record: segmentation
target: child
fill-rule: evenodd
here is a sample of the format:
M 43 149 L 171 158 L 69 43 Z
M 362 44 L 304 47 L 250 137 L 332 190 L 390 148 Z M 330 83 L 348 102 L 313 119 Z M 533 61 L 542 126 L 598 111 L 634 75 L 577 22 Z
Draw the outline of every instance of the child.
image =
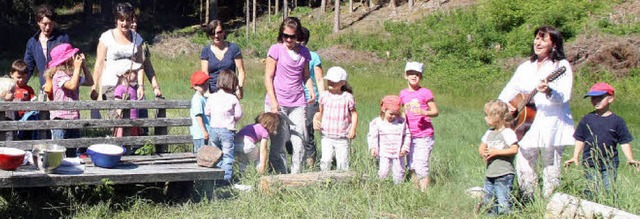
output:
M 405 69 L 405 78 L 408 83 L 408 87 L 400 92 L 401 101 L 405 108 L 405 114 L 407 122 L 411 135 L 412 141 L 408 157 L 409 167 L 412 176 L 418 176 L 418 187 L 424 192 L 429 184 L 430 156 L 434 143 L 434 129 L 430 118 L 437 117 L 439 113 L 432 93 L 429 89 L 419 86 L 423 76 L 423 63 L 415 62 L 407 62 Z
M 10 76 L 16 83 L 14 95 L 14 101 L 31 101 L 35 99 L 35 92 L 31 87 L 27 85 L 27 75 L 28 77 L 27 68 L 27 64 L 22 60 L 18 59 L 13 62 L 11 66 Z M 24 130 L 16 131 L 16 138 L 22 140 L 33 140 L 38 139 L 37 135 L 37 131 Z M 25 115 L 25 111 L 22 110 L 17 112 L 16 120 L 37 120 L 38 118 L 36 113 L 29 113 L 24 119 L 23 116 Z
M 380 110 L 380 116 L 370 122 L 369 131 L 367 138 L 370 152 L 373 157 L 379 157 L 379 168 L 378 175 L 380 179 L 386 179 L 388 174 L 390 165 L 392 165 L 393 177 L 394 184 L 399 184 L 403 181 L 405 170 L 404 156 L 408 153 L 411 137 L 404 118 L 401 115 L 401 101 L 399 96 L 389 95 L 382 99 Z
M 582 162 L 587 168 L 584 176 L 591 182 L 595 182 L 592 188 L 588 192 L 592 194 L 599 182 L 597 175 L 599 174 L 607 192 L 611 192 L 611 183 L 617 179 L 617 170 L 619 163 L 617 145 L 620 144 L 623 152 L 627 159 L 627 164 L 636 166 L 640 169 L 640 163 L 634 160 L 630 143 L 633 139 L 626 125 L 624 119 L 613 113 L 610 109 L 610 105 L 614 100 L 614 88 L 606 83 L 603 82 L 594 84 L 584 98 L 590 97 L 595 110 L 582 118 L 575 131 L 574 136 L 576 143 L 574 150 L 573 157 L 569 160 L 565 162 L 565 167 L 573 163 L 578 166 L 578 157 L 583 150 Z
M 512 121 L 507 104 L 499 100 L 492 100 L 484 105 L 485 121 L 490 128 L 486 131 L 481 140 L 478 150 L 480 155 L 486 163 L 486 174 L 484 189 L 485 193 L 484 200 L 484 204 L 489 210 L 488 214 L 507 214 L 511 211 L 510 194 L 513 188 L 513 183 L 515 171 L 513 161 L 515 156 L 518 151 L 517 138 L 515 132 L 509 127 Z
M 191 101 L 190 116 L 192 121 L 192 125 L 190 127 L 190 132 L 192 136 L 193 140 L 193 154 L 197 153 L 198 149 L 207 144 L 209 140 L 209 118 L 205 116 L 205 108 L 206 100 L 203 95 L 207 92 L 209 86 L 208 82 L 210 78 L 207 74 L 202 71 L 197 71 L 192 74 L 190 79 L 192 87 L 195 91 Z
M 320 95 L 319 106 L 319 110 L 314 116 L 314 124 L 315 128 L 320 130 L 322 134 L 321 145 L 322 149 L 321 162 L 320 166 L 322 171 L 326 171 L 330 170 L 330 166 L 333 159 L 334 150 L 338 170 L 347 171 L 349 168 L 349 141 L 355 138 L 358 116 L 355 106 L 355 101 L 353 97 L 351 88 L 347 83 L 347 73 L 343 68 L 335 66 L 329 69 L 326 76 L 323 78 L 327 80 L 327 90 Z
M 238 160 L 240 163 L 241 172 L 244 172 L 249 162 L 253 162 L 256 166 L 257 172 L 262 175 L 266 170 L 267 164 L 267 143 L 270 134 L 275 134 L 279 124 L 279 118 L 276 113 L 264 112 L 259 115 L 255 120 L 255 123 L 244 127 L 235 135 L 235 151 L 238 155 Z M 260 148 L 256 149 L 255 143 L 260 143 Z
M 215 145 L 221 149 L 223 153 L 222 161 L 217 165 L 225 171 L 224 179 L 226 183 L 231 183 L 233 173 L 234 151 L 234 138 L 237 122 L 242 116 L 242 111 L 238 99 L 235 95 L 235 90 L 238 84 L 238 80 L 234 73 L 228 70 L 222 70 L 219 74 L 217 83 L 218 91 L 210 95 L 207 100 L 205 108 L 205 114 L 210 116 L 210 128 L 209 133 L 211 145 Z
M 84 60 L 85 60 L 84 54 L 77 54 L 79 49 L 73 47 L 67 43 L 56 45 L 50 52 L 51 60 L 48 64 L 48 69 L 45 73 L 47 77 L 52 78 L 52 87 L 53 101 L 79 101 L 79 86 L 93 86 L 93 80 L 92 75 L 87 71 L 83 71 Z M 53 120 L 75 120 L 80 118 L 79 110 L 52 110 L 49 117 Z M 80 133 L 79 129 L 52 129 L 52 139 L 61 139 L 80 138 Z M 76 157 L 82 150 L 67 149 L 66 157 Z M 79 76 L 82 70 L 84 77 Z
M 16 87 L 16 83 L 14 79 L 4 77 L 0 77 L 0 101 L 13 101 Z
M 116 70 L 116 75 L 118 78 L 118 83 L 114 90 L 114 100 L 139 100 L 136 87 L 138 74 L 144 74 L 140 64 L 127 59 L 123 59 L 115 62 Z M 139 127 L 132 127 L 124 128 L 118 127 L 114 129 L 114 137 L 133 136 L 139 136 Z M 119 108 L 116 112 L 116 118 L 121 118 L 138 119 L 138 109 L 129 109 L 129 116 L 125 115 L 125 111 Z

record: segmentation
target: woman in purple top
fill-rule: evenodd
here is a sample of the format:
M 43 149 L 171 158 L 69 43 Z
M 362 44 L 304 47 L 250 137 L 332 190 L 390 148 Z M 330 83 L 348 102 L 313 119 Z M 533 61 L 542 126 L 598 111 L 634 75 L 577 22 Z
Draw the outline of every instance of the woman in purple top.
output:
M 303 144 L 307 137 L 307 132 L 305 127 L 306 119 L 306 107 L 307 101 L 314 101 L 316 95 L 311 91 L 309 100 L 305 100 L 304 90 L 302 84 L 306 85 L 308 90 L 313 90 L 312 82 L 310 78 L 309 65 L 311 58 L 309 50 L 296 42 L 301 33 L 302 26 L 299 19 L 294 17 L 288 17 L 281 23 L 277 40 L 279 42 L 271 46 L 268 52 L 268 56 L 266 60 L 266 64 L 264 81 L 267 93 L 265 100 L 265 111 L 275 113 L 279 113 L 281 122 L 277 133 L 271 137 L 271 147 L 269 157 L 269 161 L 275 172 L 280 173 L 287 173 L 285 146 L 285 142 L 290 139 L 293 146 L 291 173 L 299 173 L 301 168 L 304 153 Z
M 238 86 L 236 93 L 238 99 L 242 99 L 242 90 L 244 84 L 245 76 L 242 54 L 240 49 L 237 44 L 231 43 L 226 41 L 226 34 L 221 21 L 217 20 L 213 20 L 208 25 L 206 29 L 207 33 L 212 40 L 212 44 L 208 45 L 203 48 L 200 56 L 201 62 L 201 70 L 209 75 L 211 78 L 209 86 L 209 92 L 214 93 L 218 90 L 217 83 L 217 78 L 221 70 L 228 70 L 237 73 L 238 81 Z

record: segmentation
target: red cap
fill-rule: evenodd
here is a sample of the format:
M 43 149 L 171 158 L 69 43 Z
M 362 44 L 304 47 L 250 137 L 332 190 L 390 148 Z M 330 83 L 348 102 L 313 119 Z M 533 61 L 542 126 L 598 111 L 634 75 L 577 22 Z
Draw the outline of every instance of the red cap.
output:
M 583 98 L 597 96 L 601 96 L 607 94 L 613 96 L 614 94 L 614 88 L 610 85 L 604 82 L 601 82 L 594 84 L 590 89 L 588 93 Z
M 192 88 L 193 87 L 197 85 L 201 85 L 207 82 L 210 78 L 205 72 L 201 71 L 197 71 L 192 74 L 190 79 L 191 83 Z
M 395 95 L 388 95 L 384 97 L 381 102 L 381 110 L 389 110 L 396 111 L 400 110 L 401 106 L 401 100 L 399 96 Z

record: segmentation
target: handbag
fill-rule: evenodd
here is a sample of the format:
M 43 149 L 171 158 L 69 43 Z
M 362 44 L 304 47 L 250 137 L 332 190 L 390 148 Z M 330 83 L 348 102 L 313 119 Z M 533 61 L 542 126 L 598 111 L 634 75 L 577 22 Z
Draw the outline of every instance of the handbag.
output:
M 197 165 L 200 166 L 205 167 L 209 167 L 209 168 L 213 167 L 219 162 L 221 158 L 223 153 L 222 152 L 218 147 L 214 146 L 210 146 L 204 145 L 204 146 L 198 149 L 196 156 Z

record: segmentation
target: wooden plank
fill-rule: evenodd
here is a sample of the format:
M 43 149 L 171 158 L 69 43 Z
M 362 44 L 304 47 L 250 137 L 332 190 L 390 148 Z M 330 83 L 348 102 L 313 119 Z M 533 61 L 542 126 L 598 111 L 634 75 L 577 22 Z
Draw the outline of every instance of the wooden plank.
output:
M 35 144 L 58 144 L 70 148 L 87 147 L 94 144 L 105 143 L 119 145 L 145 145 L 147 142 L 155 145 L 162 144 L 164 145 L 169 144 L 189 144 L 193 142 L 191 135 L 178 135 L 168 136 L 130 136 L 117 138 L 111 137 L 84 138 L 76 139 L 42 140 L 9 141 L 0 141 L 0 147 L 12 147 L 24 150 L 31 150 Z
M 551 198 L 547 206 L 545 218 L 629 218 L 640 219 L 640 216 L 612 207 L 581 199 L 567 194 L 559 193 L 555 193 Z
M 224 175 L 224 171 L 217 168 L 211 168 L 199 167 L 194 162 L 188 163 L 148 165 L 125 164 L 119 165 L 112 169 L 88 166 L 83 174 L 72 175 L 46 174 L 35 171 L 32 166 L 28 167 L 21 167 L 16 171 L 0 171 L 0 188 L 14 188 L 37 187 L 62 186 L 77 185 L 95 185 L 104 184 L 103 180 L 107 180 L 112 183 L 117 184 L 167 182 L 210 180 L 222 179 Z
M 20 121 L 0 121 L 0 131 L 29 130 L 41 130 L 44 126 L 48 129 L 75 129 L 98 128 L 129 127 L 155 127 L 160 126 L 164 127 L 169 126 L 191 126 L 191 118 L 151 118 L 149 119 L 115 119 L 111 120 L 105 119 L 100 120 L 94 119 L 68 120 L 42 120 Z
M 144 109 L 142 108 L 151 109 L 186 109 L 190 108 L 190 101 L 186 100 L 155 100 L 151 101 L 147 100 L 141 101 L 121 101 L 117 100 L 101 101 L 88 101 L 63 101 L 35 102 L 0 102 L 0 107 L 3 111 L 20 110 L 28 111 L 35 110 L 43 111 L 58 110 L 66 110 L 73 109 L 80 110 L 103 109 L 107 110 L 110 109 Z

